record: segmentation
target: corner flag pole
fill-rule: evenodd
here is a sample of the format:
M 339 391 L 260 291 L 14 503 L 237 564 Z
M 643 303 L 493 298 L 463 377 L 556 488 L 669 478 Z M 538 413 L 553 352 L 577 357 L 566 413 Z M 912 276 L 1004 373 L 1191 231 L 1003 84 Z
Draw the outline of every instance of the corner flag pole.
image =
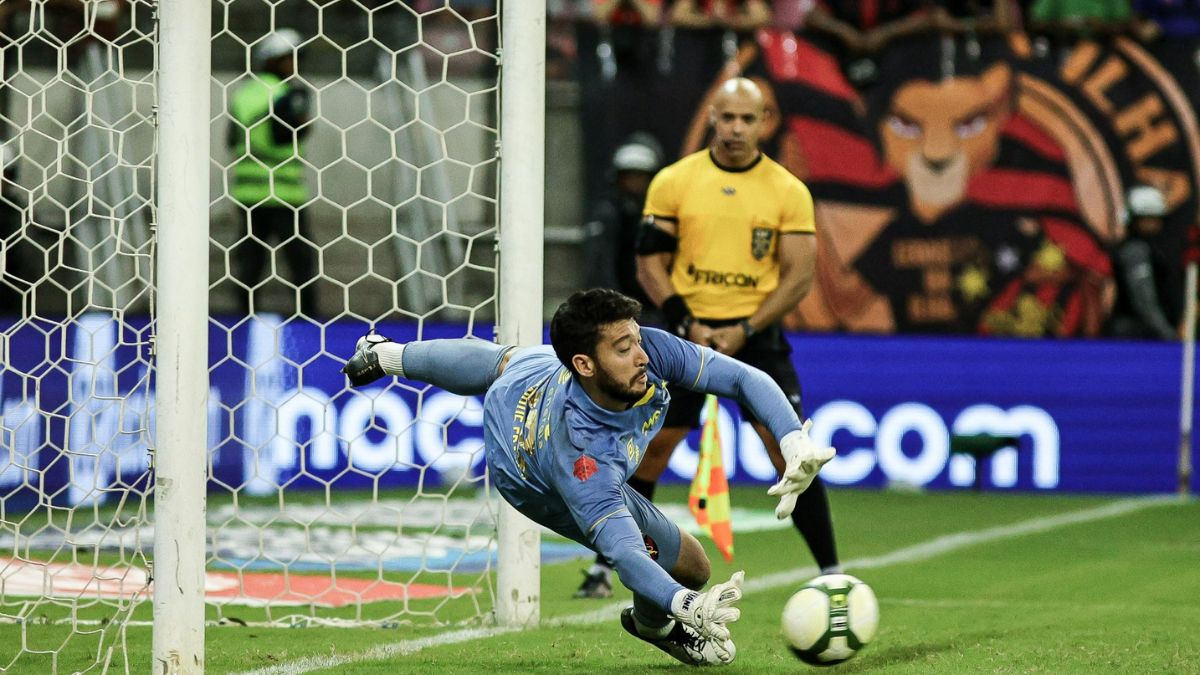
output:
M 1193 407 L 1194 385 L 1197 302 L 1198 258 L 1200 254 L 1196 241 L 1200 232 L 1193 228 L 1191 245 L 1187 254 L 1185 297 L 1183 325 L 1184 329 L 1181 386 L 1180 427 L 1178 466 L 1178 491 L 1181 496 L 1189 495 L 1192 472 L 1191 446 L 1193 423 Z

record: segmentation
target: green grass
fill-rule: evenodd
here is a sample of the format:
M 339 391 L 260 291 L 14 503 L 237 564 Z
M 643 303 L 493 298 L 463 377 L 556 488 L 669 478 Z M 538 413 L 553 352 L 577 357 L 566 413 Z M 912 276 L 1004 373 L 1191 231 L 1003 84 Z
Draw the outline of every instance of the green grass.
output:
M 1200 502 L 1168 503 L 1109 518 L 959 548 L 917 561 L 846 570 L 872 585 L 882 605 L 880 631 L 874 642 L 836 672 L 941 673 L 1200 673 Z M 376 660 L 358 660 L 367 651 L 461 629 L 413 626 L 349 629 L 212 626 L 207 629 L 207 673 L 236 672 L 325 655 L 350 659 L 320 673 L 626 672 L 684 667 L 649 646 L 627 636 L 614 619 L 592 624 L 559 626 L 473 639 Z M 1118 498 L 963 492 L 920 494 L 835 490 L 831 494 L 842 559 L 848 562 L 880 556 L 948 534 L 973 531 L 1102 506 Z M 740 653 L 729 674 L 810 671 L 785 651 L 777 622 L 782 605 L 798 583 L 748 593 L 742 602 L 743 618 L 732 629 Z M 791 529 L 737 535 L 735 564 L 728 566 L 710 546 L 715 578 L 725 579 L 736 569 L 746 569 L 748 580 L 811 565 L 811 556 Z M 570 599 L 587 562 L 577 561 L 542 567 L 542 617 L 547 622 L 610 606 L 613 602 Z M 131 673 L 149 671 L 150 629 L 130 627 L 125 636 Z M 81 636 L 75 636 L 59 656 L 59 673 L 82 668 L 92 659 Z M 18 626 L 0 625 L 0 666 L 7 663 L 20 643 Z M 734 504 L 771 509 L 772 502 L 761 489 L 735 487 Z M 51 661 L 26 654 L 6 673 L 50 673 Z M 61 626 L 30 626 L 40 645 L 54 644 L 65 635 Z M 683 501 L 684 489 L 663 489 L 663 500 Z M 628 593 L 619 588 L 616 599 L 628 601 Z M 137 618 L 149 618 L 143 605 Z

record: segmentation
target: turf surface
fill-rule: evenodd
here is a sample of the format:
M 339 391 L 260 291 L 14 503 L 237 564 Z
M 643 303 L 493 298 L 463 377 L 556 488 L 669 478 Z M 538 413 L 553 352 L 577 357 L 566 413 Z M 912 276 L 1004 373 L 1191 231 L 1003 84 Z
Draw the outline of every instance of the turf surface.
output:
M 840 551 L 848 571 L 872 585 L 881 603 L 880 634 L 856 659 L 836 667 L 837 672 L 940 673 L 983 672 L 1010 673 L 1200 673 L 1200 502 L 1167 500 L 1072 524 L 1054 520 L 1071 513 L 1088 513 L 1127 498 L 1113 497 L 954 492 L 919 494 L 831 489 Z M 683 668 L 667 656 L 623 633 L 616 620 L 617 606 L 630 598 L 621 586 L 613 601 L 570 599 L 587 561 L 543 566 L 543 628 L 495 635 L 489 626 L 400 626 L 393 628 L 272 628 L 230 625 L 207 628 L 207 673 L 249 671 L 345 673 L 614 672 Z M 746 569 L 749 589 L 741 604 L 744 616 L 732 629 L 739 651 L 730 673 L 794 672 L 809 670 L 784 649 L 777 621 L 786 597 L 814 572 L 809 554 L 793 530 L 787 529 L 737 534 L 735 563 L 728 566 L 708 543 L 715 578 L 726 579 L 736 569 Z M 65 629 L 50 625 L 25 626 L 25 645 L 59 651 L 56 661 L 25 652 L 14 662 L 23 635 L 19 626 L 0 624 L 0 667 L 11 673 L 74 672 L 94 660 L 95 641 L 77 635 L 58 650 Z M 128 662 L 117 654 L 109 672 L 150 671 L 150 628 L 128 627 L 125 640 Z M 760 488 L 735 486 L 732 499 L 737 506 L 766 509 L 774 505 Z M 663 501 L 683 501 L 685 490 L 663 488 Z M 1042 526 L 995 530 L 1032 521 Z M 141 606 L 136 618 L 149 619 L 148 606 Z

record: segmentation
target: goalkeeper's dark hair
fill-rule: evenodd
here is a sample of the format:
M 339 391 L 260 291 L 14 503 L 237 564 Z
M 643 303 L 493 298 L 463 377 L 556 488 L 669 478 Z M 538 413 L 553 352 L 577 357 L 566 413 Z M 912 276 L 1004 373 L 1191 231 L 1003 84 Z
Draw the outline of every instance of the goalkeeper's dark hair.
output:
M 586 354 L 594 359 L 601 326 L 628 319 L 637 319 L 642 309 L 641 303 L 614 290 L 598 288 L 576 292 L 557 308 L 550 325 L 550 340 L 558 358 L 573 374 L 576 370 L 571 362 L 575 354 Z

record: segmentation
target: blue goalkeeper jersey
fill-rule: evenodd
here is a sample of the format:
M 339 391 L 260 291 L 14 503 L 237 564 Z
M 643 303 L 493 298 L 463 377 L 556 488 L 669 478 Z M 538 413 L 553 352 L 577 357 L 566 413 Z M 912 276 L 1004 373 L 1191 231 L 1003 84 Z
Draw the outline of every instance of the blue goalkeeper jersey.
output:
M 571 521 L 594 548 L 614 563 L 623 583 L 668 611 L 673 593 L 683 588 L 649 558 L 639 529 L 625 505 L 621 487 L 635 471 L 648 444 L 661 427 L 670 401 L 669 386 L 733 397 L 746 405 L 779 438 L 801 425 L 781 389 L 763 372 L 657 329 L 641 328 L 642 346 L 648 355 L 646 396 L 623 411 L 609 411 L 596 404 L 548 346 L 519 350 L 485 395 L 485 450 L 493 481 L 513 506 L 534 520 L 559 532 Z

